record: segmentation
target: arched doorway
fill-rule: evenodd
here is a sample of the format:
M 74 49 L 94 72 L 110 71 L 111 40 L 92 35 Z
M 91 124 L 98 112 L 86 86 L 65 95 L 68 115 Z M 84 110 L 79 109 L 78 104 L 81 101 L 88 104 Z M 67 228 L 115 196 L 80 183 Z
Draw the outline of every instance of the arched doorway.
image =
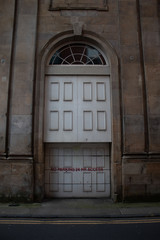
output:
M 44 118 L 45 165 L 45 196 L 48 197 L 110 197 L 110 154 L 111 132 L 111 115 L 110 84 L 110 73 L 106 70 L 109 65 L 108 60 L 104 58 L 101 52 L 96 48 L 90 45 L 85 44 L 81 42 L 75 42 L 63 46 L 52 53 L 48 60 L 45 75 L 45 95 Z
M 37 94 L 38 106 L 35 117 L 35 121 L 38 126 L 36 129 L 35 146 L 36 157 L 35 172 L 36 185 L 35 192 L 37 196 L 44 196 L 44 189 L 46 197 L 109 197 L 120 192 L 118 187 L 122 182 L 117 183 L 116 178 L 120 178 L 121 172 L 116 172 L 121 164 L 120 153 L 121 138 L 120 135 L 120 108 L 117 107 L 119 104 L 119 94 L 117 94 L 118 80 L 118 67 L 117 58 L 112 48 L 107 44 L 97 38 L 87 33 L 77 39 L 73 35 L 73 33 L 67 33 L 49 41 L 43 50 L 40 61 L 41 71 L 38 77 L 40 80 L 37 86 Z M 78 50 L 74 56 L 74 48 Z M 79 185 L 82 190 L 77 190 Z M 116 108 L 112 109 L 115 104 L 116 101 Z M 81 52 L 81 56 L 77 56 Z M 113 121 L 116 117 L 116 122 Z

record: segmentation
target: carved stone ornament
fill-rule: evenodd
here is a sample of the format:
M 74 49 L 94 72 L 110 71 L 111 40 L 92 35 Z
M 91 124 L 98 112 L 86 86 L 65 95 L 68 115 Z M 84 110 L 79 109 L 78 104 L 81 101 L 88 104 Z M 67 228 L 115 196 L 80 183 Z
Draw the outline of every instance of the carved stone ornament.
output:
M 73 27 L 74 35 L 78 35 L 76 36 L 81 35 L 82 35 L 83 23 L 78 22 L 74 22 L 76 23 L 73 23 Z
M 104 11 L 108 11 L 108 7 L 107 2 L 109 0 L 90 0 L 86 2 L 85 0 L 50 0 L 49 11 L 69 10 L 89 10 Z

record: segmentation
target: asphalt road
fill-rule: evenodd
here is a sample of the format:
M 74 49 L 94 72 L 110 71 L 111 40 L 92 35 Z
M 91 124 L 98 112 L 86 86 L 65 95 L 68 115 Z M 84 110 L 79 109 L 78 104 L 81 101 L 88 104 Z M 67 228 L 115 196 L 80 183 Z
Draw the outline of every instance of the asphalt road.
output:
M 0 219 L 0 240 L 83 240 L 122 240 L 152 240 L 150 239 L 159 240 L 160 238 L 160 218 L 126 219 L 76 219 L 8 219 Z

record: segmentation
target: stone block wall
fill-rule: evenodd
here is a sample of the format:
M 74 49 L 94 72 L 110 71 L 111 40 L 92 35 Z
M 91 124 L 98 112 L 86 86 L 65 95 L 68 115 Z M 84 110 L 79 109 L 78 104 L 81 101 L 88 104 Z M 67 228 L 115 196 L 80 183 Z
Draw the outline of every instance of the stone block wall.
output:
M 160 163 L 159 161 L 155 162 L 155 159 L 150 159 L 150 161 L 146 161 L 145 159 L 133 159 L 129 161 L 125 159 L 123 159 L 122 176 L 123 174 L 123 198 L 126 202 L 127 200 L 132 201 L 136 201 L 141 200 L 145 201 L 152 200 L 158 200 L 160 196 L 160 190 L 159 192 L 160 186 L 160 178 L 159 174 L 160 170 Z
M 36 46 L 35 42 L 37 29 L 37 1 L 31 1 L 8 0 L 0 2 L 1 34 L 0 54 L 2 70 L 0 73 L 0 180 L 0 199 L 20 199 L 33 200 L 33 139 L 32 125 L 33 119 L 33 91 L 35 67 L 35 54 Z
M 13 33 L 14 17 L 14 12 L 15 8 L 14 1 L 6 0 L 8 1 L 1 1 L 0 4 L 0 57 L 0 154 L 1 156 L 6 154 L 6 149 L 7 125 L 8 105 L 8 95 L 9 87 L 10 75 L 12 48 Z
M 142 35 L 144 55 L 144 62 L 146 82 L 147 100 L 148 121 L 149 141 L 149 153 L 160 153 L 160 86 L 159 82 L 160 74 L 160 1 L 152 0 L 154 1 L 146 1 L 142 0 L 141 3 L 141 11 L 142 31 Z
M 33 198 L 33 165 L 31 160 L 30 164 L 27 160 L 27 162 L 24 160 L 19 161 L 15 160 L 16 161 L 11 160 L 13 161 L 0 161 L 0 200 L 3 201 L 16 201 L 14 202 L 21 201 L 31 201 Z
M 101 7 L 106 3 L 103 10 L 89 8 L 93 2 L 97 7 L 97 1 L 88 1 L 68 0 L 66 8 L 66 1 L 59 1 L 62 7 L 60 10 L 52 11 L 49 0 L 6 0 L 0 2 L 0 96 L 0 196 L 13 197 L 25 195 L 27 199 L 33 199 L 34 193 L 34 185 L 33 178 L 38 182 L 42 182 L 41 186 L 38 191 L 43 193 L 44 164 L 42 145 L 36 145 L 33 139 L 39 140 L 39 133 L 35 131 L 36 119 L 39 115 L 35 112 L 35 104 L 39 105 L 42 95 L 36 102 L 35 88 L 39 85 L 41 71 L 39 63 L 42 56 L 42 51 L 52 39 L 66 31 L 73 32 L 76 23 L 82 26 L 82 37 L 84 32 L 92 32 L 109 43 L 116 53 L 119 64 L 119 88 L 115 97 L 120 97 L 121 106 L 114 105 L 114 109 L 120 108 L 121 114 L 121 130 L 122 140 L 119 147 L 113 150 L 118 152 L 121 148 L 121 158 L 113 164 L 116 177 L 115 192 L 122 199 L 131 199 L 153 197 L 159 197 L 160 193 L 159 165 L 160 161 L 160 86 L 159 82 L 160 76 L 160 0 L 114 0 L 100 1 Z M 86 5 L 83 10 L 78 9 L 71 9 L 72 3 L 75 7 L 82 7 L 84 1 Z M 36 152 L 42 152 L 41 159 L 37 159 Z M 33 163 L 38 164 L 34 172 Z M 54 1 L 57 7 L 58 1 Z M 113 132 L 114 138 L 117 132 Z M 62 8 L 65 3 L 65 9 Z
M 35 66 L 34 68 L 35 60 L 36 39 L 37 15 L 37 1 L 29 1 L 26 0 L 22 1 L 16 1 L 16 11 L 15 20 L 16 22 L 14 36 L 14 52 L 12 66 L 11 86 L 10 107 L 10 117 L 9 121 L 10 125 L 9 132 L 9 154 L 12 155 L 18 154 L 19 155 L 32 155 L 32 124 L 33 102 L 33 90 L 34 78 Z
M 73 29 L 74 22 L 79 22 L 83 27 L 83 31 L 91 31 L 98 34 L 111 44 L 117 53 L 119 61 L 119 69 L 121 100 L 122 141 L 122 157 L 121 161 L 122 167 L 122 195 L 119 184 L 119 193 L 123 199 L 129 199 L 144 198 L 152 195 L 159 196 L 160 192 L 158 187 L 158 183 L 153 180 L 156 174 L 152 168 L 152 174 L 148 174 L 149 169 L 146 174 L 138 172 L 132 175 L 133 160 L 136 168 L 141 169 L 142 164 L 148 169 L 153 166 L 157 167 L 160 159 L 159 152 L 160 140 L 159 131 L 160 112 L 159 105 L 159 87 L 158 80 L 160 75 L 159 70 L 159 46 L 160 42 L 159 35 L 159 2 L 155 0 L 154 1 L 132 0 L 107 0 L 109 11 L 105 12 L 91 11 L 84 9 L 84 11 L 66 10 L 46 12 L 47 1 L 41 1 L 39 7 L 38 50 L 39 54 L 45 44 L 58 33 Z M 121 171 L 121 167 L 116 165 L 115 173 Z M 125 168 L 130 169 L 131 173 L 127 172 Z M 120 177 L 117 176 L 116 181 L 120 181 Z M 125 179 L 132 179 L 130 182 Z
M 141 58 L 140 56 L 141 52 L 141 48 L 140 44 L 139 33 L 140 29 L 138 28 L 139 22 L 137 10 L 137 1 L 119 1 L 119 18 L 120 26 L 119 24 L 120 31 L 119 35 L 120 39 L 119 45 L 120 49 L 120 56 L 121 71 L 122 97 L 122 108 L 123 114 L 122 118 L 123 124 L 123 154 L 145 153 L 145 135 L 144 116 L 144 112 L 143 85 L 143 81 L 144 81 L 142 73 Z
M 160 16 L 159 12 L 160 10 L 160 1 L 152 0 L 154 1 L 148 1 L 140 0 L 138 5 L 139 15 L 139 30 L 141 31 L 139 36 L 141 51 L 141 60 L 143 83 L 143 95 L 144 109 L 142 113 L 144 117 L 144 125 L 143 125 L 145 136 L 144 148 L 146 155 L 144 154 L 138 157 L 134 156 L 130 156 L 123 158 L 122 165 L 123 163 L 123 169 L 122 173 L 123 179 L 123 198 L 131 200 L 134 199 L 138 200 L 139 199 L 147 200 L 151 198 L 155 200 L 160 198 L 160 185 L 159 176 L 160 170 L 159 165 L 160 167 L 160 107 L 159 103 L 160 93 L 160 86 L 159 82 L 160 72 Z M 129 126 L 133 129 L 132 124 L 131 126 Z M 130 138 L 133 140 L 133 137 Z M 139 144 L 139 140 L 137 143 Z M 137 105 L 141 106 L 140 104 Z

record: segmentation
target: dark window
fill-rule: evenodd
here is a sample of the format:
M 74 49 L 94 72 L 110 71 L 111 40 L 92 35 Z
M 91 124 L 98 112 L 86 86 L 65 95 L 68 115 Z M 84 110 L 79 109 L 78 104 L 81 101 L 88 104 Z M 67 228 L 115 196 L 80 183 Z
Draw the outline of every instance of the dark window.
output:
M 91 46 L 83 44 L 71 44 L 66 46 L 65 46 L 56 51 L 56 52 L 51 58 L 49 62 L 49 65 L 62 65 L 64 64 L 71 65 L 75 64 L 80 65 L 106 65 L 106 62 L 104 58 L 100 52 L 98 50 Z

